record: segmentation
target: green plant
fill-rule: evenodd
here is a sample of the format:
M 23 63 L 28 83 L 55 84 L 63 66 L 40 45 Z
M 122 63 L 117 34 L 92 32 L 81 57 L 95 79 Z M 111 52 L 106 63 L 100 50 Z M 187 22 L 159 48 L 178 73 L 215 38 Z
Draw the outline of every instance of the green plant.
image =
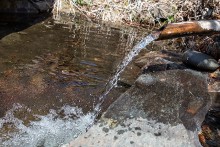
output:
M 89 2 L 88 2 L 84 0 L 74 0 L 75 3 L 81 6 L 86 5 L 91 5 L 91 1 Z

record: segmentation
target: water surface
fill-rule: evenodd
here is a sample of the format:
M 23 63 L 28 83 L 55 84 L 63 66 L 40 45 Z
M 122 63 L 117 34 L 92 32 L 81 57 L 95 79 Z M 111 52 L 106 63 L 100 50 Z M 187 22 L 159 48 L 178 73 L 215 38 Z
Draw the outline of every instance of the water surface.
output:
M 65 24 L 58 24 L 49 19 L 48 20 L 30 27 L 24 30 L 7 35 L 0 40 L 0 135 L 0 146 L 57 146 L 68 142 L 81 133 L 86 131 L 88 127 L 92 125 L 95 119 L 94 108 L 99 102 L 99 98 L 105 90 L 105 87 L 117 69 L 118 65 L 140 37 L 137 30 L 132 28 L 122 29 L 87 22 L 80 20 L 75 20 L 74 22 Z M 111 90 L 107 97 L 102 110 L 104 110 L 127 88 L 119 86 Z M 127 79 L 134 80 L 138 73 L 139 68 L 130 65 L 124 75 Z

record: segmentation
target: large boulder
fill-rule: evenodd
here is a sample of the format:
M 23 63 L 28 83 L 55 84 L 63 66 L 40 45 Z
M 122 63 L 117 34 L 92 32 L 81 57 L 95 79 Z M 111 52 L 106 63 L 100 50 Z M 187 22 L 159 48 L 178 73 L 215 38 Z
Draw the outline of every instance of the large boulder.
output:
M 119 97 L 107 110 L 102 116 L 102 119 L 96 124 L 90 128 L 88 132 L 80 136 L 67 146 L 199 146 L 196 129 L 198 130 L 210 106 L 210 97 L 207 90 L 207 81 L 208 75 L 190 70 L 165 70 L 167 71 L 150 73 L 141 75 L 137 80 L 135 85 L 133 86 Z
M 210 97 L 207 90 L 207 75 L 204 75 L 199 72 L 197 72 L 190 70 L 167 70 L 167 71 L 141 75 L 137 80 L 135 85 L 125 93 L 112 105 L 109 108 L 105 114 L 104 117 L 113 119 L 122 122 L 128 118 L 138 118 L 138 117 L 155 120 L 162 123 L 167 124 L 175 125 L 179 124 L 183 124 L 188 130 L 196 130 L 198 125 L 200 125 L 204 118 L 205 114 L 210 106 Z

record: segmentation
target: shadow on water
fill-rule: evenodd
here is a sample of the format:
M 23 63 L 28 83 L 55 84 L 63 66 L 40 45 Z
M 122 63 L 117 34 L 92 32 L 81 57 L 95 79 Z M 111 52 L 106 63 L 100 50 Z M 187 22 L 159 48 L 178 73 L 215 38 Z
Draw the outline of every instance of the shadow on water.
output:
M 27 14 L 19 13 L 21 14 L 11 13 L 0 13 L 0 39 L 14 32 L 18 32 L 23 30 L 33 25 L 43 21 L 52 15 L 51 13 L 43 13 L 31 14 Z

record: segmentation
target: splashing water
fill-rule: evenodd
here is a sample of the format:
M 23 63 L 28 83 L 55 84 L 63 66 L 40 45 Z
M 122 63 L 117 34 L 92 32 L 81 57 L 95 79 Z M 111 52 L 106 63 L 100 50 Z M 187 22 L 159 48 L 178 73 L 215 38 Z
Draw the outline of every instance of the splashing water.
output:
M 146 47 L 146 46 L 152 42 L 157 39 L 156 32 L 155 34 L 151 34 L 143 38 L 140 42 L 136 44 L 128 54 L 123 60 L 119 66 L 118 67 L 116 72 L 112 78 L 108 83 L 105 91 L 99 98 L 100 103 L 97 104 L 94 111 L 98 114 L 100 112 L 102 103 L 104 102 L 104 100 L 110 91 L 116 86 L 119 79 L 120 74 L 123 72 L 127 65 L 131 62 L 133 58 L 139 54 L 142 49 Z
M 149 44 L 156 39 L 154 35 L 151 34 L 147 36 L 141 40 L 138 44 L 133 47 L 133 48 L 125 58 L 124 58 L 122 62 L 118 67 L 116 73 L 113 77 L 111 81 L 108 83 L 110 83 L 110 87 L 112 87 L 116 86 L 120 75 L 128 64 L 131 62 L 134 57 L 138 55 L 141 50 Z M 113 88 L 109 88 L 110 90 Z M 108 89 L 107 91 L 109 91 Z
M 16 127 L 17 131 L 13 133 L 9 133 L 10 138 L 6 137 L 0 138 L 0 145 L 5 146 L 28 147 L 32 147 L 41 146 L 52 147 L 64 144 L 70 142 L 74 138 L 75 138 L 80 134 L 86 132 L 89 127 L 93 124 L 95 119 L 93 113 L 89 113 L 84 115 L 81 109 L 76 107 L 72 107 L 68 105 L 64 106 L 58 110 L 50 110 L 50 113 L 45 116 L 36 115 L 36 117 L 41 120 L 37 121 L 33 121 L 27 126 L 23 124 L 24 122 L 14 116 L 14 113 L 19 110 L 25 108 L 25 106 L 20 104 L 15 104 L 11 110 L 7 111 L 6 116 L 0 119 L 0 128 L 6 124 L 12 124 Z M 58 114 L 62 112 L 64 113 L 64 118 L 60 118 Z

